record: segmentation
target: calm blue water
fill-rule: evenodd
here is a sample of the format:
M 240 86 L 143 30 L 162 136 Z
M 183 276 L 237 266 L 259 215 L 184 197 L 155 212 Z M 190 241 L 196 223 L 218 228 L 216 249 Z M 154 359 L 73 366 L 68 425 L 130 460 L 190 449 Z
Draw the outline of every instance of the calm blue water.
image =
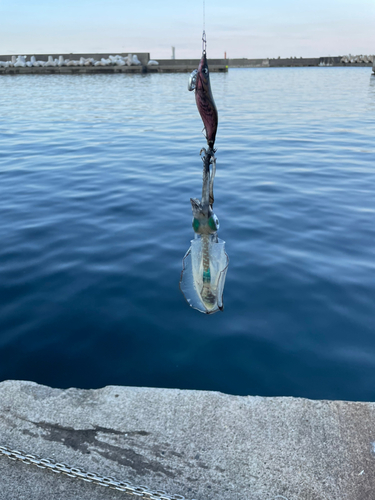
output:
M 218 390 L 232 394 L 281 395 L 375 401 L 375 80 L 369 68 L 233 69 L 227 74 L 210 75 L 219 116 L 215 210 L 221 222 L 219 236 L 225 240 L 230 262 L 224 294 L 225 311 L 209 317 L 189 308 L 179 289 L 181 262 L 192 238 L 190 197 L 201 196 L 201 161 L 198 154 L 205 141 L 193 94 L 187 91 L 188 74 L 3 76 L 0 80 L 0 276 L 0 379 L 26 379 L 58 387 L 79 386 L 87 389 L 112 384 Z

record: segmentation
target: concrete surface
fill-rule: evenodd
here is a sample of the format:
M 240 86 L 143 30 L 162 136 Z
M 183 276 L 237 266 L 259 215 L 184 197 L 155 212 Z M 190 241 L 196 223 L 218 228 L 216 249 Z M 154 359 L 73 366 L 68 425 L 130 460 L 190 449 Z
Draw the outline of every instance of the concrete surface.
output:
M 53 389 L 30 382 L 6 381 L 0 384 L 0 444 L 18 449 L 123 480 L 199 500 L 373 500 L 375 496 L 375 404 L 337 401 L 318 401 L 290 398 L 239 397 L 210 392 L 109 386 L 99 390 Z M 122 493 L 43 470 L 0 456 L 0 499 L 98 500 L 135 498 Z

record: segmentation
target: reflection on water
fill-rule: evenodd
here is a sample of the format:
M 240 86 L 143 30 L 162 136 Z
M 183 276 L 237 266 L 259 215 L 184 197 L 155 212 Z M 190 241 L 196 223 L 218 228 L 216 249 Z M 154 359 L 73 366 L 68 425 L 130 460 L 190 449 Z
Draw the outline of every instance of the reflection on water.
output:
M 375 108 L 375 74 L 372 74 L 370 78 L 369 93 L 369 105 L 371 108 Z

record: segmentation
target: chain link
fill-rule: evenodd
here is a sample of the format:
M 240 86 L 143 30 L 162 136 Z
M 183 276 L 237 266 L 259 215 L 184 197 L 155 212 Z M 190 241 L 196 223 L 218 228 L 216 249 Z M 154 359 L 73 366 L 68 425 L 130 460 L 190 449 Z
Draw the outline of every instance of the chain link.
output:
M 57 474 L 63 474 L 69 477 L 79 479 L 112 489 L 128 493 L 128 494 L 148 500 L 185 500 L 185 497 L 181 495 L 168 495 L 164 490 L 151 490 L 147 487 L 142 485 L 135 486 L 126 481 L 119 481 L 112 477 L 107 477 L 94 473 L 87 472 L 79 468 L 71 467 L 63 463 L 58 463 L 53 460 L 48 458 L 44 459 L 18 450 L 13 450 L 5 446 L 0 446 L 0 455 L 6 456 L 11 460 L 18 460 L 26 464 L 34 465 L 39 468 L 49 470 Z

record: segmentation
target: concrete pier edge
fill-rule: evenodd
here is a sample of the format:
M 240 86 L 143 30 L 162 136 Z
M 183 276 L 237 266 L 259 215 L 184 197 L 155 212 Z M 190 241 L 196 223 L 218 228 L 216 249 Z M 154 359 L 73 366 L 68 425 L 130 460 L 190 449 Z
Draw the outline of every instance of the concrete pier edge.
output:
M 153 489 L 164 489 L 169 495 L 180 494 L 188 499 L 205 500 L 271 500 L 283 498 L 290 500 L 371 500 L 375 497 L 375 404 L 338 401 L 318 401 L 287 397 L 232 396 L 216 392 L 110 386 L 95 390 L 55 389 L 26 381 L 5 381 L 0 384 L 0 444 L 77 467 L 138 485 L 143 484 Z M 0 499 L 108 499 L 133 498 L 124 493 L 56 474 L 0 456 Z

